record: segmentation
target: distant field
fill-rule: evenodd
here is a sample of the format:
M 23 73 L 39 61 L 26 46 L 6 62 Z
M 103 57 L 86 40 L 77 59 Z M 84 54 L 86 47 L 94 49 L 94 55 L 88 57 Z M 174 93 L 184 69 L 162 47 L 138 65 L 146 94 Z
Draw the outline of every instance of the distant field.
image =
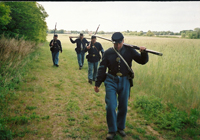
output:
M 139 46 L 144 46 L 149 49 L 164 53 L 162 57 L 157 55 L 149 54 L 149 62 L 143 66 L 138 64 L 134 62 L 132 67 L 135 73 L 134 86 L 131 92 L 132 99 L 137 95 L 155 95 L 163 99 L 164 102 L 170 102 L 175 104 L 179 108 L 188 112 L 189 112 L 191 108 L 198 108 L 200 111 L 200 89 L 199 91 L 200 83 L 200 76 L 199 72 L 200 68 L 200 40 L 190 39 L 168 38 L 147 37 L 125 36 L 125 43 L 131 44 Z M 62 41 L 63 47 L 66 51 L 74 50 L 75 44 L 73 46 L 67 37 L 72 35 L 63 34 L 65 35 L 60 34 L 58 38 Z M 101 39 L 97 39 L 98 42 L 100 42 L 105 50 L 112 46 L 112 43 Z M 49 33 L 47 40 L 51 39 L 53 35 Z M 104 35 L 104 37 L 111 38 L 111 35 Z M 89 37 L 89 35 L 85 35 L 85 37 Z

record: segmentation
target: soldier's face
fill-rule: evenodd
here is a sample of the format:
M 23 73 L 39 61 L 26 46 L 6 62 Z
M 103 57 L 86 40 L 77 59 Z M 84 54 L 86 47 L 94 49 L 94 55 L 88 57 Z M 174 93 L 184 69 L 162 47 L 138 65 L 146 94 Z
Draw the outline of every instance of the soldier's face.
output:
M 117 50 L 120 50 L 122 48 L 124 41 L 124 40 L 120 43 L 115 43 L 114 46 Z
M 95 43 L 96 42 L 96 38 L 94 38 L 93 40 L 92 38 L 92 43 Z
M 83 38 L 83 36 L 80 36 L 81 41 Z
M 56 41 L 58 37 L 54 37 L 54 38 Z

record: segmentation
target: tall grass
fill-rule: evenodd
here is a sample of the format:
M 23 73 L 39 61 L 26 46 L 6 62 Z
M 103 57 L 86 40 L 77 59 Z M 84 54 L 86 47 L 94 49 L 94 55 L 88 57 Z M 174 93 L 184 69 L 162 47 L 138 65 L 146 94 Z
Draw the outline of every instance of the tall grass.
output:
M 24 41 L 23 38 L 19 39 L 15 38 L 6 38 L 3 34 L 0 39 L 0 108 L 3 106 L 5 106 L 5 98 L 7 94 L 12 92 L 12 89 L 14 89 L 17 83 L 18 85 L 22 77 L 21 76 L 20 71 L 26 63 L 26 62 L 24 59 L 27 55 L 31 53 L 36 48 L 36 44 L 33 42 L 28 41 Z
M 3 35 L 1 35 L 0 40 L 0 118 L 4 120 L 5 116 L 6 118 L 6 113 L 2 110 L 8 107 L 8 101 L 12 98 L 13 98 L 15 94 L 15 90 L 20 82 L 22 81 L 22 76 L 24 73 L 24 67 L 28 61 L 28 59 L 24 59 L 31 53 L 35 50 L 37 45 L 33 42 L 23 40 L 23 38 L 20 39 L 16 38 L 8 38 Z M 7 121 L 4 121 L 0 122 L 0 139 L 12 139 L 12 135 L 11 131 L 7 128 Z
M 35 43 L 33 42 L 23 40 L 23 38 L 19 39 L 20 40 L 13 38 L 5 38 L 5 37 L 3 34 L 2 37 L 0 39 L 0 72 L 1 76 L 8 77 L 10 73 L 11 74 L 9 70 L 11 69 L 14 70 L 20 65 L 22 65 L 22 61 L 25 56 L 27 56 L 31 51 L 32 53 L 34 46 L 35 48 Z

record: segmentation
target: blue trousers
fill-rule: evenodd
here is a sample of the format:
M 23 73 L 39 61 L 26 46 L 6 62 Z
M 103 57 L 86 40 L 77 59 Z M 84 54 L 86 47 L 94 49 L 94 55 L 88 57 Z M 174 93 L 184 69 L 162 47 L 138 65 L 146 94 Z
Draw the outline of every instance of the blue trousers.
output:
M 121 77 L 115 76 L 115 77 L 109 74 L 108 74 L 105 81 L 104 81 L 106 92 L 105 98 L 106 106 L 106 116 L 109 132 L 115 132 L 119 129 L 123 130 L 124 129 L 125 129 L 126 116 L 127 112 L 128 100 L 130 92 L 130 83 L 127 77 L 128 76 Z M 116 108 L 118 108 L 117 113 L 116 112 Z M 118 103 L 117 101 L 118 99 Z
M 83 51 L 82 51 L 78 54 L 77 52 L 77 56 L 79 67 L 82 67 L 84 63 L 85 52 Z
M 89 62 L 88 60 L 88 79 L 90 79 L 94 81 L 96 80 L 97 72 L 98 62 Z
M 59 57 L 58 59 L 59 55 L 59 52 L 52 52 L 52 56 L 53 64 L 56 65 L 57 64 L 58 66 Z

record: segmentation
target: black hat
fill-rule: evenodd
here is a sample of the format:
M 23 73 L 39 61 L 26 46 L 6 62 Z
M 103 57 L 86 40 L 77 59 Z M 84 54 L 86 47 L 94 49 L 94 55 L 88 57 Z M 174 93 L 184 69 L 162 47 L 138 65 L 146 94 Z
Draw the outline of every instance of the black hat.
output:
M 124 37 L 122 34 L 123 33 L 117 32 L 115 32 L 112 36 L 112 41 L 116 43 L 121 43 L 123 41 Z
M 91 36 L 91 39 L 96 39 L 96 36 Z
M 54 37 L 58 37 L 57 33 L 56 35 L 55 33 Z
M 80 33 L 80 36 L 83 36 L 83 33 Z

